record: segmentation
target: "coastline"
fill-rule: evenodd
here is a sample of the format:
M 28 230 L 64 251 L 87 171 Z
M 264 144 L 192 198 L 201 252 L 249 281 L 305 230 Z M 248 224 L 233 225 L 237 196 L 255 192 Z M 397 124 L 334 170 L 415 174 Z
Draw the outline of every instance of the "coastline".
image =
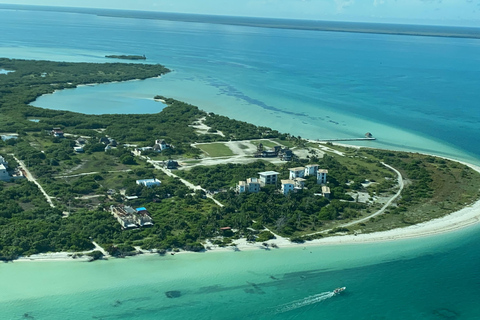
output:
M 275 234 L 276 238 L 260 243 L 249 243 L 243 238 L 234 241 L 235 246 L 218 247 L 207 240 L 206 246 L 209 248 L 199 254 L 210 252 L 228 252 L 254 250 L 270 250 L 271 247 L 278 251 L 284 248 L 294 248 L 331 245 L 360 244 L 393 241 L 433 236 L 456 231 L 472 226 L 480 222 L 480 198 L 476 202 L 445 216 L 407 227 L 388 230 L 371 233 L 352 235 L 340 235 L 307 241 L 303 243 L 296 243 L 292 242 L 286 238 Z M 21 257 L 11 262 L 63 261 L 74 261 L 91 262 L 93 260 L 83 252 L 57 252 L 55 253 L 43 253 L 25 257 Z M 136 255 L 160 255 L 156 250 L 147 251 L 142 249 Z M 480 173 L 480 167 L 475 165 L 460 161 L 454 160 L 471 168 Z M 185 251 L 181 250 L 180 252 L 168 252 L 164 255 L 189 254 L 195 254 L 196 252 Z M 278 249 L 275 248 L 271 245 L 276 245 Z M 268 247 L 262 244 L 267 243 Z M 103 258 L 99 260 L 107 260 Z

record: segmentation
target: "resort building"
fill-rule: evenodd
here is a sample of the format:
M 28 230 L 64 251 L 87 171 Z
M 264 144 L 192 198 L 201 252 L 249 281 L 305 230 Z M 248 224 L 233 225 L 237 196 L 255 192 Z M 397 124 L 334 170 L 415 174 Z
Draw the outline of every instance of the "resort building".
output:
M 297 167 L 295 168 L 289 168 L 290 173 L 289 175 L 289 179 L 294 180 L 292 179 L 299 178 L 303 178 L 305 173 L 305 167 Z
M 330 197 L 330 188 L 326 186 L 322 186 L 322 194 L 325 198 L 329 199 Z
M 305 185 L 305 183 L 306 179 L 302 178 L 296 178 L 292 181 L 294 181 L 295 189 L 304 189 Z
M 319 165 L 315 164 L 310 164 L 305 166 L 305 171 L 304 176 L 313 176 L 317 175 Z
M 148 179 L 136 180 L 136 184 L 138 185 L 142 185 L 146 187 L 148 187 L 159 186 L 161 183 L 161 181 L 155 178 L 151 179 Z
M 326 184 L 327 182 L 327 178 L 328 170 L 324 169 L 319 169 L 317 173 L 317 184 Z
M 10 175 L 7 170 L 7 168 L 5 164 L 0 164 L 0 181 L 9 181 L 11 179 Z
M 124 229 L 130 228 L 134 228 L 140 226 L 150 226 L 154 224 L 147 210 L 143 207 L 135 209 L 129 206 L 117 206 L 111 205 L 110 210 L 111 212 Z
M 248 187 L 246 181 L 239 181 L 238 186 L 237 184 L 236 191 L 239 193 L 243 193 L 247 191 L 248 191 Z
M 294 190 L 295 186 L 295 181 L 290 179 L 286 180 L 281 180 L 281 186 L 282 184 L 281 190 L 284 195 L 286 195 L 290 192 Z
M 114 205 L 110 206 L 110 210 L 113 215 L 121 225 L 124 229 L 137 227 L 135 220 L 134 215 L 136 212 L 134 209 L 128 206 L 112 206 Z
M 260 184 L 261 186 L 268 185 L 272 184 L 275 185 L 277 184 L 278 178 L 279 173 L 274 171 L 269 171 L 265 172 L 260 172 L 259 175 Z
M 245 181 L 239 181 L 236 190 L 239 193 L 248 192 L 246 191 L 253 193 L 258 193 L 260 190 L 260 184 L 259 179 L 255 178 L 249 178 Z
M 255 178 L 248 178 L 246 182 L 247 182 L 248 187 L 248 191 L 254 193 L 258 193 L 260 190 L 260 184 L 259 179 Z
M 8 167 L 8 162 L 5 160 L 3 156 L 0 156 L 0 165 L 2 165 L 2 164 L 6 167 Z

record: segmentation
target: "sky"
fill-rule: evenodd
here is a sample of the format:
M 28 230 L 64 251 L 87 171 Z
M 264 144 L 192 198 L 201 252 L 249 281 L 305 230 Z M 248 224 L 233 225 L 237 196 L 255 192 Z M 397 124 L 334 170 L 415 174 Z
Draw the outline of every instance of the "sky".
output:
M 480 0 L 119 0 L 0 0 L 1 3 L 37 5 L 81 7 L 120 9 L 204 14 L 280 18 L 321 20 L 402 23 L 475 26 L 480 27 Z

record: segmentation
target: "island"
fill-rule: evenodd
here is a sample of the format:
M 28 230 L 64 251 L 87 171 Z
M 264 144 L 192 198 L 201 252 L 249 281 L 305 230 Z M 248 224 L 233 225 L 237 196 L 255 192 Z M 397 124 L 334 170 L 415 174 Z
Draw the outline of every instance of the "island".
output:
M 107 55 L 104 57 L 109 58 L 117 59 L 132 60 L 145 60 L 147 59 L 145 55 L 111 55 Z
M 157 65 L 110 63 L 100 64 L 0 59 L 0 68 L 16 71 L 0 75 L 0 104 L 2 136 L 10 138 L 0 141 L 0 171 L 4 173 L 0 186 L 0 260 L 29 259 L 52 257 L 84 258 L 88 260 L 132 255 L 141 253 L 174 254 L 179 251 L 207 251 L 219 248 L 242 250 L 249 248 L 276 248 L 297 243 L 307 245 L 313 241 L 343 241 L 338 239 L 368 240 L 369 235 L 402 231 L 424 222 L 443 221 L 445 230 L 452 229 L 452 212 L 468 213 L 461 220 L 468 224 L 469 208 L 479 208 L 480 172 L 475 166 L 431 155 L 356 147 L 306 139 L 201 110 L 195 106 L 161 95 L 153 97 L 167 106 L 157 114 L 117 114 L 91 115 L 33 107 L 29 104 L 41 95 L 84 84 L 143 79 L 160 76 L 170 72 L 165 66 Z M 384 239 L 394 239 L 391 233 Z

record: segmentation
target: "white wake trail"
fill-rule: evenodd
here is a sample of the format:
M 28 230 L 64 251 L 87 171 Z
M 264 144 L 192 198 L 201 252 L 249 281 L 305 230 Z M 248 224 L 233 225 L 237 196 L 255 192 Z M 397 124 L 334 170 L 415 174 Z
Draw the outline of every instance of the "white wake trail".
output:
M 303 307 L 324 301 L 325 300 L 331 298 L 336 295 L 335 294 L 332 290 L 332 292 L 325 292 L 304 298 L 304 299 L 294 301 L 287 304 L 281 306 L 277 309 L 277 313 L 282 313 L 297 309 Z

